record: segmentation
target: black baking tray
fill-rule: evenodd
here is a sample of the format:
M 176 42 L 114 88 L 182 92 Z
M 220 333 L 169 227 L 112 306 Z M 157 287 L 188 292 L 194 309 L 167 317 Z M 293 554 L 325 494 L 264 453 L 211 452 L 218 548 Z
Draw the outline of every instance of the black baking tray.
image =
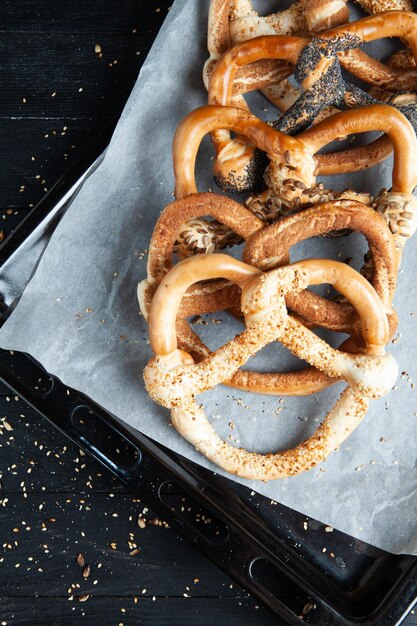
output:
M 193 543 L 217 565 L 272 611 L 283 624 L 390 626 L 401 623 L 417 599 L 417 557 L 389 554 L 338 531 L 326 532 L 323 524 L 251 491 L 243 486 L 209 471 L 162 446 L 126 424 L 84 395 L 65 386 L 27 354 L 0 350 L 0 380 L 18 394 L 55 427 L 114 474 L 122 483 Z M 33 272 L 54 229 L 87 175 L 99 165 L 114 128 L 113 124 L 89 147 L 81 159 L 65 174 L 0 247 L 0 315 L 2 324 L 12 312 Z

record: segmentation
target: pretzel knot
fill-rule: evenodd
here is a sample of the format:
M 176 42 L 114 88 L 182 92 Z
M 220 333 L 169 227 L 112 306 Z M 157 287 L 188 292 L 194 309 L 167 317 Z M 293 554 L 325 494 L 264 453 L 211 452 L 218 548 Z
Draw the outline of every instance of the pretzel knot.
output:
M 341 263 L 322 259 L 302 261 L 264 273 L 253 267 L 222 254 L 189 258 L 179 263 L 167 274 L 157 291 L 152 302 L 149 323 L 149 336 L 155 355 L 149 362 L 144 373 L 145 385 L 151 397 L 160 404 L 170 409 L 173 426 L 205 456 L 228 472 L 250 479 L 269 480 L 297 474 L 309 469 L 324 459 L 343 442 L 365 416 L 370 398 L 380 398 L 390 390 L 397 377 L 397 365 L 393 357 L 384 352 L 389 333 L 384 307 L 371 285 L 353 269 Z M 274 341 L 280 341 L 295 355 L 307 361 L 331 377 L 345 381 L 348 385 L 313 436 L 291 450 L 263 455 L 236 448 L 220 439 L 206 418 L 203 408 L 196 403 L 195 396 L 230 380 L 234 373 L 262 348 Z M 188 353 L 177 348 L 175 320 L 183 295 L 194 282 L 216 277 L 226 278 L 242 287 L 242 308 L 245 318 L 246 330 L 196 365 Z M 333 348 L 288 314 L 285 304 L 285 295 L 322 283 L 330 283 L 352 302 L 360 317 L 365 348 L 362 354 L 349 354 Z

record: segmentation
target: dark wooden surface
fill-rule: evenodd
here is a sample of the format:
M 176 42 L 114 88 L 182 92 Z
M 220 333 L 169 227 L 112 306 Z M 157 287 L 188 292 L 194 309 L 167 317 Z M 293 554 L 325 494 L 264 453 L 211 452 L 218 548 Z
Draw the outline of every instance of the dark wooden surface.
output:
M 146 503 L 133 498 L 107 473 L 60 435 L 16 397 L 0 387 L 0 624 L 54 625 L 87 623 L 92 624 L 219 625 L 272 625 L 278 622 L 217 568 L 146 508 Z M 76 4 L 59 0 L 3 0 L 0 6 L 0 196 L 1 230 L 7 235 L 108 122 L 120 113 L 158 26 L 166 15 L 169 1 L 134 0 L 85 0 Z M 77 565 L 77 554 L 83 554 L 84 568 Z M 137 522 L 139 514 L 147 521 L 142 529 Z M 410 615 L 405 624 L 417 624 L 417 619 Z

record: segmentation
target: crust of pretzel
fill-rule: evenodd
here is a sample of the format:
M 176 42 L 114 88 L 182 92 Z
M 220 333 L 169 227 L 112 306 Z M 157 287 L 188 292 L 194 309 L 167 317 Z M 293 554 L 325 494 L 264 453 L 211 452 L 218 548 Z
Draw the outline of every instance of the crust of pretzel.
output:
M 302 240 L 331 231 L 348 228 L 362 233 L 367 238 L 374 263 L 374 272 L 371 283 L 389 311 L 397 281 L 398 263 L 394 240 L 384 219 L 379 217 L 373 210 L 358 202 L 341 200 L 311 208 L 283 219 L 254 234 L 247 242 L 243 254 L 244 261 L 262 269 L 283 265 L 288 262 L 291 247 Z M 301 294 L 288 294 L 287 301 L 289 308 L 313 323 L 340 332 L 351 332 L 357 322 L 351 305 L 325 299 L 315 293 L 308 291 Z
M 317 170 L 322 175 L 333 175 L 365 170 L 377 165 L 385 160 L 392 152 L 393 148 L 391 140 L 387 135 L 382 135 L 381 137 L 366 145 L 350 149 L 341 150 L 327 154 L 316 154 Z

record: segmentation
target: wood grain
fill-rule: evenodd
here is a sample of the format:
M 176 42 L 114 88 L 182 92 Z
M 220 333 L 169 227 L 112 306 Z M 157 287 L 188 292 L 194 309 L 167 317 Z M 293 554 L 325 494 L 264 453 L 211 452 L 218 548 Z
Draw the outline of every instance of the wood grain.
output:
M 7 624 L 23 626 L 31 626 L 41 624 L 45 626 L 78 626 L 83 623 L 95 626 L 99 624 L 119 626 L 135 626 L 139 624 L 145 626 L 217 626 L 221 625 L 258 626 L 278 626 L 282 623 L 271 616 L 266 609 L 259 607 L 252 599 L 220 598 L 208 598 L 204 599 L 184 598 L 142 597 L 139 591 L 138 597 L 116 597 L 102 598 L 90 597 L 86 602 L 70 601 L 64 598 L 32 598 L 29 602 L 15 598 L 3 598 L 0 613 L 11 617 Z

